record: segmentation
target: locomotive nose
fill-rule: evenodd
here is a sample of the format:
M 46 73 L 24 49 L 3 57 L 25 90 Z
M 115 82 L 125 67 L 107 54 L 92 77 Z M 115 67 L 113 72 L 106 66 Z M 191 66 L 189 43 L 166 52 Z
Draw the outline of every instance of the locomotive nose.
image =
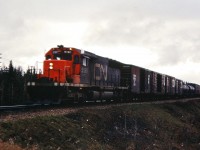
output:
M 70 62 L 59 60 L 60 61 L 56 60 L 47 60 L 45 61 L 44 62 L 44 76 L 51 79 L 56 82 L 63 83 L 64 83 L 68 80 L 67 79 L 71 78 L 72 73 L 71 69 L 71 65 Z

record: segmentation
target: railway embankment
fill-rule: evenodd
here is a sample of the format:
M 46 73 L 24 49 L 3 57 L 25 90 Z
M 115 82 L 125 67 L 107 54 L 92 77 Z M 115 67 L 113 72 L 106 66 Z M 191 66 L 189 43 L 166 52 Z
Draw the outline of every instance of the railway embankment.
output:
M 58 150 L 65 149 L 74 149 L 87 150 L 102 149 L 106 150 L 137 149 L 196 149 L 200 148 L 200 101 L 190 101 L 185 103 L 175 102 L 177 103 L 149 104 L 139 104 L 119 105 L 102 108 L 102 107 L 80 109 L 66 113 L 60 113 L 57 115 L 53 115 L 50 113 L 45 115 L 19 119 L 9 120 L 4 120 L 0 122 L 0 149 L 54 149 Z

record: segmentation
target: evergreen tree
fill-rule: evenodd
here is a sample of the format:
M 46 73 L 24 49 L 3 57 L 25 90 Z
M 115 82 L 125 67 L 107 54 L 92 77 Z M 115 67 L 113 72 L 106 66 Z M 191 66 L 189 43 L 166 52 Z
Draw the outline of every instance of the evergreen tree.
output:
M 23 102 L 24 98 L 24 78 L 22 69 L 19 66 L 18 69 L 14 68 L 13 65 L 12 61 L 10 61 L 9 68 L 5 68 L 1 70 L 0 77 L 0 97 L 1 101 L 0 105 L 8 105 L 19 104 Z

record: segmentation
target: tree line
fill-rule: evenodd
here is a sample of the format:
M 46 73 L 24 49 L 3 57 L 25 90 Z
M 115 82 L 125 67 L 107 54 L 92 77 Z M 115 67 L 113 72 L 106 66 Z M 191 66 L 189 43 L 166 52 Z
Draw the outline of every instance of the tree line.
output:
M 13 64 L 11 60 L 9 66 L 10 67 L 4 67 L 0 69 L 0 105 L 13 105 L 20 104 L 24 103 L 26 95 L 25 90 L 26 73 L 23 72 L 22 68 L 18 67 L 18 68 L 13 67 Z

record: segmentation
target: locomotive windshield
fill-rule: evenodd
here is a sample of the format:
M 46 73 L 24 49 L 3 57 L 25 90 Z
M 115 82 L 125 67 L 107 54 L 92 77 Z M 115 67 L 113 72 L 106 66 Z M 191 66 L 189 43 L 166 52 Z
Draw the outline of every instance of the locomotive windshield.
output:
M 54 50 L 53 53 L 53 59 L 60 60 L 61 60 L 62 56 L 61 51 Z
M 62 52 L 63 51 L 59 51 L 55 50 L 51 53 L 53 53 L 53 59 L 60 60 L 72 60 L 72 51 L 66 50 Z
M 68 50 L 64 51 L 63 55 L 63 59 L 66 60 L 72 60 L 72 51 L 66 51 Z

